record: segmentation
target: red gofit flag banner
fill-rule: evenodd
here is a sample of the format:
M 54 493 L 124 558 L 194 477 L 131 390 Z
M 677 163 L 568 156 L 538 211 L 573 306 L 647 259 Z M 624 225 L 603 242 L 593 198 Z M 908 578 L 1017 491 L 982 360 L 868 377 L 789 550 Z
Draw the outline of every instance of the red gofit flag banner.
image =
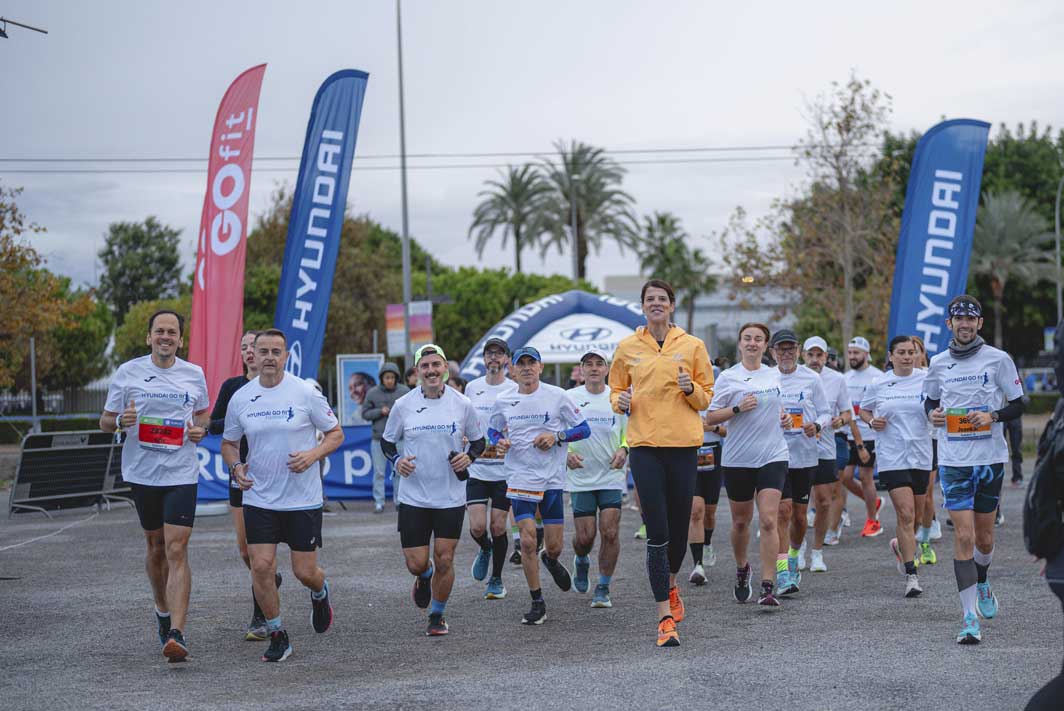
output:
M 228 87 L 217 112 L 211 143 L 207 187 L 202 213 L 197 251 L 190 330 L 190 360 L 204 368 L 209 393 L 213 402 L 224 379 L 242 372 L 239 343 L 243 330 L 243 296 L 245 272 L 247 223 L 251 170 L 260 91 L 266 64 L 246 70 Z

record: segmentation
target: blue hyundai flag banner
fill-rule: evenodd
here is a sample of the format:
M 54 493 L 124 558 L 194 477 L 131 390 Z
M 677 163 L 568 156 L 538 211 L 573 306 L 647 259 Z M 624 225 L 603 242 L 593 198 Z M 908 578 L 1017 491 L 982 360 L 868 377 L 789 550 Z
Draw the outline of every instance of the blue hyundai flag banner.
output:
M 341 232 L 359 121 L 368 78 L 368 73 L 350 69 L 337 72 L 325 80 L 314 99 L 293 200 L 274 322 L 287 336 L 290 355 L 286 364 L 287 371 L 304 378 L 317 377 Z
M 917 335 L 924 340 L 929 356 L 946 350 L 950 336 L 946 323 L 946 307 L 951 299 L 965 292 L 985 152 L 990 124 L 970 119 L 944 121 L 930 129 L 918 142 L 912 164 L 906 195 L 897 250 L 888 330 L 890 339 L 897 335 Z

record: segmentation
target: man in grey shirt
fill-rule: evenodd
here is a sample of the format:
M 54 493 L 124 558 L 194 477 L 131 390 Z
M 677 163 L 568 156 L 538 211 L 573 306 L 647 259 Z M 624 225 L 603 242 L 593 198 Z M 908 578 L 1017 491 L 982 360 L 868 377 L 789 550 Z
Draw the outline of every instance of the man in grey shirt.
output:
M 401 373 L 395 364 L 388 362 L 381 366 L 378 385 L 370 389 L 365 398 L 362 409 L 362 417 L 372 425 L 372 438 L 371 451 L 374 470 L 373 493 L 375 513 L 383 512 L 385 498 L 385 475 L 386 459 L 381 447 L 381 440 L 391 407 L 403 395 L 409 392 L 409 388 L 399 382 Z M 393 502 L 397 493 L 399 477 L 393 477 Z

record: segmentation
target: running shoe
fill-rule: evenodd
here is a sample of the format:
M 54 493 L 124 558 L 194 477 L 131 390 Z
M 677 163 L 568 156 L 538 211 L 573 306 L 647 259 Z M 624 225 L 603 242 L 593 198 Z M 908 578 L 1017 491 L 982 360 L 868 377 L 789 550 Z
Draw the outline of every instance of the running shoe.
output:
M 905 598 L 915 598 L 922 594 L 923 591 L 920 585 L 916 574 L 906 574 L 906 579 Z
M 984 583 L 977 583 L 977 607 L 979 615 L 986 619 L 992 619 L 997 615 L 998 609 L 998 601 L 990 586 L 989 582 Z
M 522 565 L 522 557 L 521 552 L 518 544 L 515 548 L 512 554 L 509 559 L 509 563 L 516 565 Z
M 503 599 L 507 596 L 507 591 L 502 582 L 501 577 L 491 577 L 488 582 L 484 596 L 484 599 L 493 600 Z
M 245 641 L 264 641 L 269 639 L 269 632 L 265 618 L 261 616 L 255 616 L 248 625 L 245 637 Z
M 937 557 L 929 542 L 920 543 L 920 554 L 919 558 L 920 564 L 933 565 L 937 563 Z
M 877 500 L 875 510 L 874 517 L 877 522 L 879 521 L 879 516 L 884 500 L 882 496 L 877 496 Z
M 795 592 L 797 592 L 797 588 L 801 582 L 801 573 L 798 566 L 798 557 L 791 558 L 789 555 L 787 560 L 788 566 L 788 571 L 796 588 Z
M 896 560 L 896 568 L 900 574 L 905 575 L 905 568 L 897 538 L 895 537 L 890 540 L 889 545 L 892 552 Z
M 444 619 L 442 613 L 430 613 L 426 634 L 426 636 L 443 636 L 448 634 L 449 630 L 448 624 Z
M 320 634 L 326 632 L 332 624 L 333 618 L 333 611 L 331 606 L 327 583 L 324 589 L 325 595 L 322 599 L 315 599 L 311 592 L 312 612 L 312 624 L 315 631 Z
M 281 573 L 277 572 L 275 574 L 275 586 L 278 590 L 281 587 L 283 580 Z
M 807 509 L 807 528 L 813 528 L 815 523 L 815 517 L 816 513 L 814 509 L 811 507 Z
M 964 623 L 961 631 L 957 636 L 956 640 L 958 644 L 971 645 L 980 643 L 981 639 L 980 627 L 977 615 L 973 613 L 967 613 L 964 618 Z
M 429 577 L 415 576 L 414 584 L 412 590 L 412 597 L 415 604 L 418 608 L 427 609 L 431 601 L 431 578 L 435 568 L 430 563 Z
M 1005 524 L 1005 519 L 1004 515 L 999 507 L 997 510 L 995 520 L 995 527 L 999 527 Z
M 482 548 L 478 551 L 471 568 L 471 574 L 474 579 L 478 581 L 483 581 L 487 576 L 491 560 L 491 549 L 486 550 Z
M 703 546 L 703 559 L 705 567 L 714 567 L 717 562 L 717 556 L 712 544 L 707 544 Z
M 771 583 L 763 583 L 760 595 L 758 599 L 758 605 L 770 608 L 777 608 L 781 607 L 781 603 L 774 594 Z
M 669 616 L 665 616 L 659 623 L 658 629 L 657 644 L 658 647 L 672 647 L 679 646 L 680 642 L 675 620 Z
M 685 607 L 679 592 L 678 586 L 672 586 L 669 590 L 669 602 L 671 615 L 676 624 L 682 622 L 685 616 Z
M 807 552 L 807 540 L 803 540 L 798 552 L 797 563 L 797 567 L 799 571 L 808 569 Z
M 638 540 L 646 540 L 647 536 L 645 524 L 642 524 L 635 532 L 634 538 Z
M 827 567 L 824 561 L 822 551 L 815 549 L 811 551 L 810 570 L 812 572 L 827 572 Z
M 280 662 L 285 660 L 292 654 L 293 650 L 286 631 L 281 630 L 270 633 L 270 644 L 268 648 L 261 658 L 265 662 Z
M 580 562 L 579 557 L 574 555 L 573 563 L 575 576 L 572 581 L 573 586 L 577 592 L 586 593 L 589 588 L 589 581 L 588 577 L 590 568 L 590 562 L 587 558 L 584 562 Z
M 862 537 L 875 537 L 883 533 L 882 527 L 879 521 L 874 519 L 868 519 L 861 533 Z
M 736 576 L 737 580 L 733 592 L 735 600 L 740 603 L 745 603 L 749 601 L 752 595 L 750 583 L 750 578 L 751 570 L 749 562 L 743 568 L 737 569 Z
M 937 519 L 933 519 L 930 528 L 930 536 L 929 536 L 931 540 L 938 540 L 942 538 L 941 524 Z
M 841 524 L 838 531 L 830 529 L 825 533 L 824 545 L 833 546 L 839 545 L 841 537 Z
M 556 559 L 551 559 L 544 551 L 540 553 L 540 559 L 543 564 L 551 575 L 555 583 L 563 592 L 571 590 L 572 584 L 572 579 L 568 570 Z
M 171 662 L 181 662 L 185 661 L 189 653 L 189 649 L 187 644 L 182 635 L 181 631 L 176 629 L 170 629 L 167 639 L 162 651 L 164 656 Z
M 707 580 L 703 566 L 701 564 L 697 564 L 692 570 L 689 576 L 689 582 L 694 585 L 701 586 L 706 584 Z
M 159 640 L 161 645 L 165 645 L 170 633 L 171 625 L 171 617 L 168 615 L 164 617 L 159 615 L 156 612 L 157 622 L 157 631 Z
M 609 585 L 598 584 L 595 589 L 592 601 L 590 605 L 593 608 L 612 608 L 612 602 L 610 596 Z
M 546 620 L 546 608 L 545 601 L 541 600 L 533 600 L 531 608 L 522 618 L 522 624 L 529 625 L 540 625 Z
M 384 505 L 379 503 L 374 504 L 374 513 L 376 514 L 380 514 L 384 512 Z
M 776 584 L 775 588 L 781 598 L 798 592 L 798 586 L 795 584 L 794 579 L 789 570 L 785 570 L 777 573 Z
M 851 527 L 851 522 L 850 516 L 848 513 L 847 509 L 844 508 L 841 515 L 841 527 Z

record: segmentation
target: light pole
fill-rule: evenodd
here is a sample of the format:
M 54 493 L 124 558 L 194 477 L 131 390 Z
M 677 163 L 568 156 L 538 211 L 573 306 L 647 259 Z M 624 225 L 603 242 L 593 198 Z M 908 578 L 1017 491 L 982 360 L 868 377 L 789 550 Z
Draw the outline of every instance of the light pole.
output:
M 579 245 L 578 230 L 576 184 L 581 178 L 580 174 L 574 173 L 569 176 L 570 186 L 571 218 L 572 250 L 572 276 L 575 287 L 578 283 L 579 279 L 579 260 L 578 247 Z
M 1061 237 L 1060 222 L 1061 200 L 1061 192 L 1064 187 L 1064 176 L 1062 176 L 1058 184 L 1058 188 L 1056 196 L 1055 213 L 1055 240 L 1056 262 L 1055 266 L 1056 286 L 1057 321 L 1058 325 L 1064 318 L 1064 304 L 1062 304 L 1061 254 Z
M 402 266 L 403 276 L 405 362 L 407 369 L 413 365 L 410 332 L 410 303 L 412 298 L 410 252 L 408 227 L 407 186 L 405 137 L 405 122 L 402 55 L 401 12 L 401 1 L 396 0 L 396 12 L 398 60 L 399 118 L 401 177 Z

